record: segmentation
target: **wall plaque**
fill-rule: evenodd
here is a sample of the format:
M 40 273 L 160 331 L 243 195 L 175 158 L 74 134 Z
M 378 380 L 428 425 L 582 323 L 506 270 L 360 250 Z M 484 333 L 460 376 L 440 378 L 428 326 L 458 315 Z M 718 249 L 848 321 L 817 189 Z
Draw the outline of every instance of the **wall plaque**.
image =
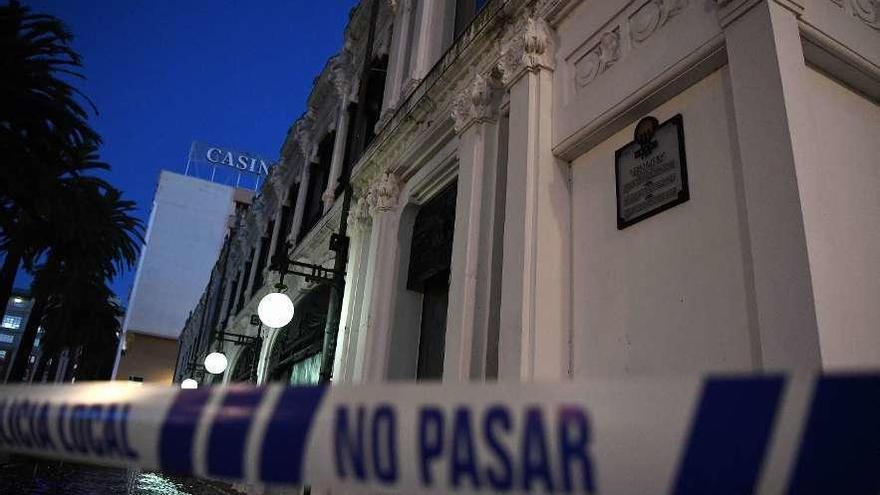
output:
M 689 200 L 689 195 L 682 116 L 679 114 L 661 124 L 653 117 L 644 117 L 637 125 L 634 132 L 634 141 L 616 151 L 615 162 L 617 205 L 617 226 L 620 230 L 667 209 Z

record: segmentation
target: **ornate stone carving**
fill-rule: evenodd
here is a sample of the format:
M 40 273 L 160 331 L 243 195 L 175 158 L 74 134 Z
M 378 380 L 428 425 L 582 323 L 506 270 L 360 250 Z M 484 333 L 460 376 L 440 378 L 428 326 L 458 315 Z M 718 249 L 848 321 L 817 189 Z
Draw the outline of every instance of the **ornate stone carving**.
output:
M 613 22 L 613 27 L 602 33 L 595 45 L 573 63 L 574 87 L 578 90 L 588 85 L 634 49 L 648 40 L 653 34 L 688 7 L 690 0 L 649 0 L 629 15 L 625 15 Z M 624 53 L 624 42 L 622 33 L 628 32 L 631 43 L 628 50 Z M 713 0 L 720 6 L 728 0 Z
M 619 28 L 603 33 L 601 37 L 598 45 L 575 63 L 575 75 L 577 87 L 584 87 L 594 80 L 597 76 L 604 72 L 614 64 L 620 57 L 620 33 Z
M 544 19 L 536 19 L 531 17 L 526 19 L 523 34 L 523 63 L 527 69 L 532 70 L 540 67 L 553 68 L 552 38 L 552 29 Z
M 646 40 L 658 29 L 663 26 L 672 18 L 682 11 L 688 5 L 688 0 L 652 0 L 644 5 L 629 18 L 629 26 L 632 39 L 635 45 Z
M 495 83 L 491 84 L 493 75 L 488 77 L 477 74 L 468 86 L 466 90 L 453 101 L 452 114 L 455 132 L 460 132 L 474 122 L 482 122 L 492 120 L 497 116 L 497 105 L 493 94 Z
M 367 196 L 359 197 L 349 211 L 349 215 L 348 224 L 356 230 L 361 231 L 367 227 L 371 218 L 370 213 L 370 207 Z
M 880 1 L 876 0 L 829 0 L 842 8 L 851 15 L 863 22 L 868 26 L 874 29 L 880 30 Z
M 514 28 L 515 34 L 504 43 L 501 50 L 502 54 L 492 72 L 493 77 L 497 77 L 503 84 L 507 85 L 514 81 L 523 70 L 533 71 L 543 68 L 554 69 L 553 52 L 553 40 L 552 29 L 544 19 L 530 17 L 526 17 Z
M 373 214 L 390 210 L 396 207 L 400 191 L 400 179 L 393 173 L 385 170 L 371 188 L 373 206 L 371 210 Z
M 295 132 L 295 139 L 299 144 L 302 155 L 307 162 L 312 159 L 313 145 L 311 128 L 314 121 L 314 114 L 312 108 L 309 108 L 305 115 L 297 122 Z
M 348 60 L 350 55 L 344 51 L 339 56 L 339 58 L 332 70 L 332 81 L 337 93 L 338 97 L 344 100 L 348 98 L 351 89 L 352 73 L 352 69 Z

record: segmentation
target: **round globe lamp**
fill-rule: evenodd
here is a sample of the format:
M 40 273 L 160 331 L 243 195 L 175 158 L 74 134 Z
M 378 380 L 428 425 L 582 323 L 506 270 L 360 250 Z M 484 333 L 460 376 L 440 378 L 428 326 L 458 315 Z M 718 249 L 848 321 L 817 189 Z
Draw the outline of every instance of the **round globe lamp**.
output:
M 285 326 L 292 320 L 294 313 L 294 306 L 288 295 L 278 292 L 274 292 L 266 295 L 262 298 L 258 306 L 258 315 L 263 325 L 272 328 L 281 328 Z
M 212 352 L 206 356 L 204 362 L 205 370 L 212 374 L 222 374 L 226 369 L 228 365 L 227 357 L 221 352 Z

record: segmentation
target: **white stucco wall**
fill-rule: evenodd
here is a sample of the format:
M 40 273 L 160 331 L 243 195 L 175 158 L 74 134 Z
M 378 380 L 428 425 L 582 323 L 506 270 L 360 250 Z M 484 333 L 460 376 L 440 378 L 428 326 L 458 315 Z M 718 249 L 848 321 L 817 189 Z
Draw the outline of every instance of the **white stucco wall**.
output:
M 573 363 L 575 376 L 629 375 L 750 369 L 752 363 L 748 300 L 738 198 L 738 183 L 731 145 L 732 126 L 726 68 L 722 68 L 650 112 L 662 122 L 680 112 L 683 117 L 691 200 L 623 230 L 616 230 L 615 151 L 633 139 L 633 124 L 626 127 L 572 162 Z
M 217 258 L 226 232 L 229 217 L 233 212 L 233 188 L 162 170 L 159 179 L 145 241 L 129 303 L 124 326 L 125 330 L 171 338 L 177 338 L 185 323 L 188 313 L 196 306 Z
M 814 158 L 798 170 L 798 180 L 801 193 L 819 331 L 823 368 L 880 366 L 880 222 L 880 106 L 815 70 L 808 70 L 811 99 L 809 103 L 815 126 Z

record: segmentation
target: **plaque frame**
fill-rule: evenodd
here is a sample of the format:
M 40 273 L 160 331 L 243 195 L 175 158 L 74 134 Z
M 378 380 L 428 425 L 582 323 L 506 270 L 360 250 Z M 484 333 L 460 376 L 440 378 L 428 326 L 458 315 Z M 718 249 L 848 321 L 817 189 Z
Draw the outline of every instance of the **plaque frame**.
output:
M 621 185 L 620 181 L 621 167 L 621 156 L 625 150 L 635 144 L 640 144 L 634 139 L 615 151 L 615 188 L 616 210 L 617 229 L 622 230 L 626 228 L 683 203 L 690 199 L 685 140 L 683 125 L 683 116 L 679 113 L 656 126 L 656 130 L 668 126 L 676 126 L 676 134 L 678 141 L 678 167 L 681 178 L 682 189 L 675 199 L 661 204 L 650 210 L 626 221 L 621 215 Z M 641 125 L 636 125 L 636 132 L 640 130 Z M 653 131 L 649 137 L 649 141 L 653 139 Z M 657 120 L 652 117 L 647 117 L 641 120 L 652 119 Z

